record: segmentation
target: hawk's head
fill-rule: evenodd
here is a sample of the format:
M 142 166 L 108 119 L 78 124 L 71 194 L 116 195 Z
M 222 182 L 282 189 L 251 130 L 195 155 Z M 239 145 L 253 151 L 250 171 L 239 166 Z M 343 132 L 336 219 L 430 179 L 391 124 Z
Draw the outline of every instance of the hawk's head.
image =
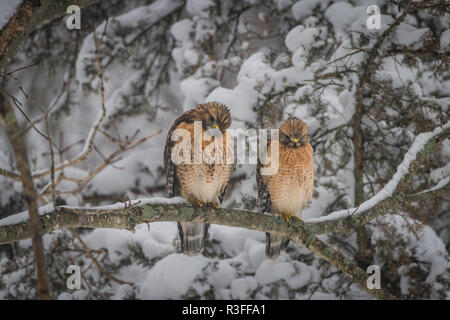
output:
M 294 148 L 300 147 L 305 145 L 308 141 L 308 129 L 306 124 L 298 118 L 294 117 L 287 120 L 280 126 L 279 131 L 279 139 L 281 143 L 287 146 Z
M 202 125 L 204 130 L 213 129 L 217 129 L 224 133 L 226 129 L 230 128 L 231 122 L 231 117 L 229 109 L 224 105 L 220 103 L 216 102 L 209 102 L 200 105 L 196 108 L 194 110 L 195 115 L 194 120 L 202 120 Z

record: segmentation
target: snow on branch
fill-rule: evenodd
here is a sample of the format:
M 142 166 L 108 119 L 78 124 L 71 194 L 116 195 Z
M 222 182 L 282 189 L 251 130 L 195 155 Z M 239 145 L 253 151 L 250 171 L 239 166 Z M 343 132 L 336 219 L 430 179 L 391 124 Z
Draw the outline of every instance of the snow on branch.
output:
M 435 128 L 432 132 L 427 132 L 419 134 L 415 139 L 409 150 L 407 151 L 401 164 L 397 167 L 397 171 L 389 182 L 385 185 L 383 189 L 376 193 L 373 197 L 362 203 L 359 207 L 336 211 L 321 217 L 308 219 L 307 222 L 311 223 L 315 223 L 336 220 L 346 218 L 350 216 L 360 215 L 365 212 L 373 208 L 378 204 L 392 196 L 401 180 L 409 171 L 410 166 L 417 156 L 419 152 L 423 150 L 428 142 L 435 137 L 443 133 L 448 134 L 450 127 L 450 122 L 447 122 L 444 126 Z M 437 190 L 443 187 L 443 186 L 435 189 Z
M 450 176 L 446 177 L 441 180 L 434 186 L 433 187 L 426 190 L 424 190 L 413 195 L 413 196 L 417 196 L 425 194 L 431 192 L 435 191 L 440 190 L 448 186 L 450 182 Z
M 210 207 L 201 207 L 195 206 L 181 198 L 168 199 L 164 198 L 154 198 L 131 201 L 112 205 L 93 208 L 85 208 L 60 206 L 55 208 L 51 205 L 40 208 L 39 212 L 43 233 L 49 233 L 58 229 L 79 227 L 96 228 L 110 228 L 125 229 L 133 231 L 137 224 L 161 221 L 175 221 L 208 222 L 214 224 L 245 228 L 265 232 L 276 233 L 299 243 L 312 251 L 345 273 L 353 280 L 375 297 L 381 299 L 394 298 L 389 293 L 382 290 L 371 290 L 366 288 L 366 274 L 346 257 L 316 237 L 319 233 L 344 232 L 365 224 L 379 215 L 385 214 L 395 208 L 399 207 L 407 201 L 415 201 L 424 196 L 439 195 L 448 191 L 450 185 L 448 179 L 444 179 L 436 186 L 423 192 L 407 196 L 397 197 L 396 190 L 401 180 L 406 177 L 413 162 L 418 158 L 419 152 L 429 152 L 434 149 L 432 142 L 448 135 L 450 123 L 447 123 L 431 132 L 419 134 L 405 156 L 393 177 L 380 192 L 357 208 L 338 211 L 317 219 L 310 219 L 304 223 L 287 223 L 275 216 L 245 210 L 221 208 L 217 210 Z M 31 237 L 31 231 L 27 211 L 0 220 L 0 244 L 16 242 Z
M 378 299 L 394 299 L 395 297 L 383 289 L 370 289 L 366 287 L 368 275 L 354 263 L 340 252 L 319 239 L 310 231 L 310 227 L 302 222 L 296 222 L 288 223 L 278 217 L 244 210 L 207 207 L 200 207 L 185 201 L 181 198 L 167 199 L 159 198 L 134 201 L 90 209 L 86 208 L 66 207 L 58 207 L 52 211 L 50 206 L 40 212 L 40 217 L 43 228 L 43 232 L 48 233 L 56 229 L 81 227 L 100 228 L 115 228 L 133 230 L 138 223 L 149 223 L 159 221 L 181 221 L 202 222 L 239 227 L 279 234 L 301 244 L 345 273 L 371 295 Z M 8 224 L 8 221 L 0 220 L 0 244 L 20 240 L 30 236 L 29 223 L 25 221 L 14 224 Z

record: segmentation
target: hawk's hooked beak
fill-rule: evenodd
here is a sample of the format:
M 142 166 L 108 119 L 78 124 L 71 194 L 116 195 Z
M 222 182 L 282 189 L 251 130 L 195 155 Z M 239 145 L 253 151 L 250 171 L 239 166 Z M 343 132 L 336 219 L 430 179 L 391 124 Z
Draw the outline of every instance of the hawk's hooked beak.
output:
M 219 135 L 217 134 L 221 133 L 220 126 L 215 122 L 211 124 L 210 125 L 209 129 L 210 127 L 211 132 L 214 136 Z
M 298 143 L 299 139 L 298 138 L 294 138 L 291 140 L 295 143 Z

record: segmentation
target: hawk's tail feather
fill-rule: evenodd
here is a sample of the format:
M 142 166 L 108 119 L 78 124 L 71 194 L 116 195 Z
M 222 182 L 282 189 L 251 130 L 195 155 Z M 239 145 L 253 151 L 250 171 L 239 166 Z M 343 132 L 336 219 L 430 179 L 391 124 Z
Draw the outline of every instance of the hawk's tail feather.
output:
M 281 251 L 287 250 L 286 249 L 289 243 L 289 239 L 281 237 L 281 236 L 268 233 L 266 233 L 266 244 L 265 249 L 266 257 L 274 261 L 279 257 Z
M 191 255 L 198 255 L 203 251 L 208 231 L 209 224 L 198 223 L 190 222 L 182 222 L 178 224 L 179 235 L 181 244 L 181 251 L 186 254 Z

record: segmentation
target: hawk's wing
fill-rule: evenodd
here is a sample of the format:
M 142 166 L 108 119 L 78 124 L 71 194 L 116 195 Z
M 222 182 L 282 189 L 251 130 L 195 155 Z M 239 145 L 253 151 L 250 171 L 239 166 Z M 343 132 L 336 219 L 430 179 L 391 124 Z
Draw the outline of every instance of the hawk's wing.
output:
M 226 179 L 221 187 L 220 192 L 220 194 L 218 198 L 219 199 L 219 203 L 222 204 L 224 197 L 228 187 L 232 171 L 233 171 L 234 165 L 234 144 L 231 139 L 230 143 L 229 140 L 230 136 L 228 136 L 228 132 L 226 132 L 225 135 L 225 149 L 224 151 L 226 155 L 225 163 L 226 161 L 225 167 L 226 167 L 228 171 Z M 230 158 L 227 158 L 231 155 L 232 164 L 228 164 L 228 160 L 230 160 Z
M 173 141 L 170 140 L 171 134 L 171 130 L 166 140 L 164 152 L 164 167 L 166 175 L 166 191 L 169 198 L 174 197 L 180 196 L 180 184 L 176 172 L 176 166 L 171 159 L 171 155 L 173 146 Z
M 219 198 L 219 203 L 222 204 L 228 185 L 228 181 L 227 184 L 222 187 L 222 191 L 218 198 Z
M 260 211 L 264 213 L 272 213 L 272 207 L 270 195 L 267 189 L 267 186 L 265 182 L 261 173 L 262 165 L 259 158 L 258 158 L 256 170 L 256 176 L 258 192 L 258 206 Z M 285 250 L 288 246 L 290 240 L 286 238 L 282 237 L 278 235 L 274 235 L 266 232 L 266 239 L 265 252 L 267 257 L 274 260 L 280 255 L 280 251 Z M 270 149 L 270 142 L 269 142 L 266 150 Z
M 175 163 L 171 159 L 172 150 L 174 143 L 171 138 L 174 131 L 182 122 L 191 123 L 193 122 L 192 115 L 192 110 L 189 110 L 176 119 L 169 131 L 166 140 L 164 151 L 164 169 L 166 176 L 166 190 L 168 197 L 175 197 L 180 196 L 181 191 L 180 184 L 177 176 Z
M 260 163 L 260 159 L 258 158 L 256 169 L 256 175 L 258 194 L 258 201 L 257 201 L 259 209 L 262 212 L 271 212 L 271 202 L 270 195 L 267 189 L 267 185 L 265 183 L 262 175 L 261 174 L 262 164 Z

